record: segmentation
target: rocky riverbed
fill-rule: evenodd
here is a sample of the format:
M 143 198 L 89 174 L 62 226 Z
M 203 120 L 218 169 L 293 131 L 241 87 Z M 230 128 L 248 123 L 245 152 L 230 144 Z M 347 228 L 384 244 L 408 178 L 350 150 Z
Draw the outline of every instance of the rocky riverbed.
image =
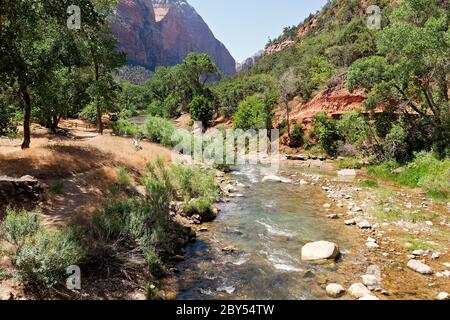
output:
M 225 196 L 220 205 L 221 212 L 216 221 L 197 227 L 197 242 L 188 247 L 185 261 L 179 263 L 176 269 L 177 273 L 166 278 L 162 286 L 167 298 L 192 299 L 233 298 L 268 299 L 443 299 L 450 290 L 450 259 L 449 250 L 450 228 L 447 204 L 431 200 L 417 190 L 406 190 L 382 184 L 375 188 L 364 187 L 365 177 L 358 171 L 335 172 L 331 162 L 317 161 L 294 166 L 286 165 L 277 175 L 267 174 L 255 167 L 244 168 L 229 175 L 218 174 L 218 178 Z M 302 248 L 321 242 L 331 243 L 333 248 L 323 247 L 331 254 L 320 259 L 302 259 Z

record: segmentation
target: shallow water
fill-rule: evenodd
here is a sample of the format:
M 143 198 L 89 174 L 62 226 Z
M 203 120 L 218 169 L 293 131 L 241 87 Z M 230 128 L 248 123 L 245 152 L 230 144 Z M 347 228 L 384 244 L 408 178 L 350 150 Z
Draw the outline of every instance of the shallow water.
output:
M 336 265 L 314 265 L 302 263 L 300 259 L 301 248 L 307 241 L 328 240 L 339 243 L 343 252 L 351 252 L 350 244 L 346 238 L 341 236 L 327 218 L 323 205 L 328 200 L 318 186 L 302 186 L 289 183 L 261 182 L 264 175 L 255 167 L 246 167 L 231 175 L 231 179 L 239 181 L 248 187 L 238 190 L 245 197 L 232 199 L 230 203 L 222 204 L 220 216 L 213 222 L 207 225 L 208 232 L 198 232 L 198 241 L 188 246 L 186 253 L 186 260 L 177 266 L 180 273 L 169 281 L 171 289 L 177 291 L 176 299 L 322 299 L 327 297 L 314 276 L 304 274 L 309 270 L 316 274 L 336 271 Z M 283 176 L 290 177 L 302 169 L 284 168 Z M 225 254 L 221 249 L 227 246 L 239 248 L 239 253 Z M 345 253 L 341 259 L 350 259 Z

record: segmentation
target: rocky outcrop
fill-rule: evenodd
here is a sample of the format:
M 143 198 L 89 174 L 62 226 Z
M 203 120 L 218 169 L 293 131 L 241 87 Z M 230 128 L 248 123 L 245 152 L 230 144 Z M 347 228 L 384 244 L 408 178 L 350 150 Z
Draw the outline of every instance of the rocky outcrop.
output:
M 221 71 L 226 75 L 235 75 L 236 62 L 223 44 L 216 39 L 206 23 L 193 7 L 184 0 L 121 0 L 117 7 L 115 16 L 111 20 L 111 27 L 113 34 L 120 40 L 118 49 L 127 53 L 129 64 L 143 66 L 151 70 L 159 66 L 170 66 L 180 63 L 191 52 L 207 53 L 215 62 Z
M 243 61 L 243 62 L 236 64 L 236 71 L 239 72 L 248 70 L 251 67 L 262 57 L 265 51 L 263 50 L 262 50 L 257 53 Z
M 0 204 L 6 204 L 14 202 L 24 202 L 35 201 L 39 200 L 44 190 L 43 185 L 39 181 L 34 178 L 30 176 L 25 176 L 19 179 L 1 176 L 0 179 Z

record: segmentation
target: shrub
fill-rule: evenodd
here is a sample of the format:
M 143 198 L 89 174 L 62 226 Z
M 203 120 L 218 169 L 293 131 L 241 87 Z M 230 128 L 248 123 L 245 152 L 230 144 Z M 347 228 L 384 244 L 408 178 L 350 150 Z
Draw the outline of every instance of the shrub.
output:
M 177 143 L 173 140 L 173 136 L 175 132 L 175 128 L 172 123 L 168 120 L 161 118 L 157 117 L 149 116 L 146 120 L 144 132 L 144 136 L 152 142 L 159 143 L 164 146 L 171 147 L 175 146 Z
M 0 234 L 1 238 L 18 248 L 22 246 L 27 239 L 35 234 L 39 228 L 39 223 L 36 214 L 24 210 L 20 211 L 15 211 L 7 207 L 6 212 L 6 216 L 4 220 L 0 226 Z
M 89 103 L 79 114 L 80 118 L 91 122 L 96 122 L 97 116 L 97 112 L 96 107 L 94 103 Z
M 214 112 L 210 102 L 203 96 L 195 96 L 192 100 L 189 105 L 189 111 L 193 120 L 196 121 L 201 121 L 204 128 L 208 127 L 209 123 L 213 118 Z
M 266 127 L 265 104 L 264 99 L 258 95 L 254 95 L 245 99 L 239 103 L 238 109 L 233 116 L 233 123 L 235 128 L 240 129 L 246 130 L 251 129 L 262 129 Z
M 138 136 L 142 135 L 140 127 L 131 123 L 128 119 L 127 119 L 120 118 L 115 121 L 111 121 L 111 125 L 114 133 L 118 135 L 127 136 Z
M 294 128 L 292 133 L 291 136 L 291 145 L 295 147 L 300 147 L 304 144 L 304 140 L 303 129 L 302 125 L 298 124 L 294 124 Z
M 147 109 L 147 113 L 151 116 L 164 118 L 166 115 L 165 108 L 163 103 L 159 101 L 155 101 L 151 102 Z
M 337 121 L 336 126 L 339 133 L 345 143 L 354 144 L 360 151 L 364 144 L 368 141 L 369 137 L 369 126 L 362 115 L 357 112 L 348 112 L 343 115 L 342 118 Z
M 213 211 L 213 205 L 218 195 L 218 188 L 215 182 L 215 177 L 213 171 L 201 168 L 198 166 L 184 167 L 186 166 L 176 166 L 173 168 L 173 172 L 175 179 L 175 186 L 184 199 L 184 210 L 188 215 L 198 214 L 202 217 L 205 217 Z
M 80 240 L 78 230 L 71 225 L 60 231 L 50 231 L 43 228 L 37 219 L 36 214 L 24 211 L 16 212 L 8 209 L 6 218 L 0 226 L 2 239 L 12 244 L 13 248 L 9 254 L 19 277 L 25 282 L 31 284 L 42 285 L 50 287 L 54 286 L 61 282 L 65 277 L 66 268 L 79 262 L 83 259 L 85 252 Z
M 362 161 L 358 159 L 354 158 L 344 158 L 346 159 L 341 159 L 336 161 L 337 166 L 341 169 L 361 169 L 364 165 Z
M 0 116 L 0 136 L 15 136 L 17 133 L 17 124 L 18 124 L 15 120 L 16 106 L 7 104 L 2 101 L 1 100 L 1 96 L 0 94 L 0 111 L 1 109 Z
M 131 183 L 131 178 L 126 167 L 122 166 L 121 166 L 118 171 L 116 183 L 119 187 L 124 188 L 128 187 Z
M 313 120 L 313 130 L 311 136 L 314 138 L 316 138 L 319 144 L 326 153 L 332 156 L 336 156 L 338 144 L 341 138 L 338 131 L 337 126 L 336 120 L 332 119 L 329 119 L 327 113 L 323 112 L 319 112 L 314 115 Z

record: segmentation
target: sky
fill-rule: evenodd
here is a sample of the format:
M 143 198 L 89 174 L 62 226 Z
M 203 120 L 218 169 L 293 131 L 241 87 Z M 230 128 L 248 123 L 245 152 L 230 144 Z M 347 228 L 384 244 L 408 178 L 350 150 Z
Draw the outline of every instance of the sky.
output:
M 297 25 L 305 19 L 310 13 L 314 13 L 322 8 L 327 1 L 323 0 L 213 0 L 187 0 L 204 19 L 218 39 L 225 44 L 237 62 L 241 62 L 264 48 L 270 38 L 274 39 L 281 35 L 284 27 L 288 26 Z

